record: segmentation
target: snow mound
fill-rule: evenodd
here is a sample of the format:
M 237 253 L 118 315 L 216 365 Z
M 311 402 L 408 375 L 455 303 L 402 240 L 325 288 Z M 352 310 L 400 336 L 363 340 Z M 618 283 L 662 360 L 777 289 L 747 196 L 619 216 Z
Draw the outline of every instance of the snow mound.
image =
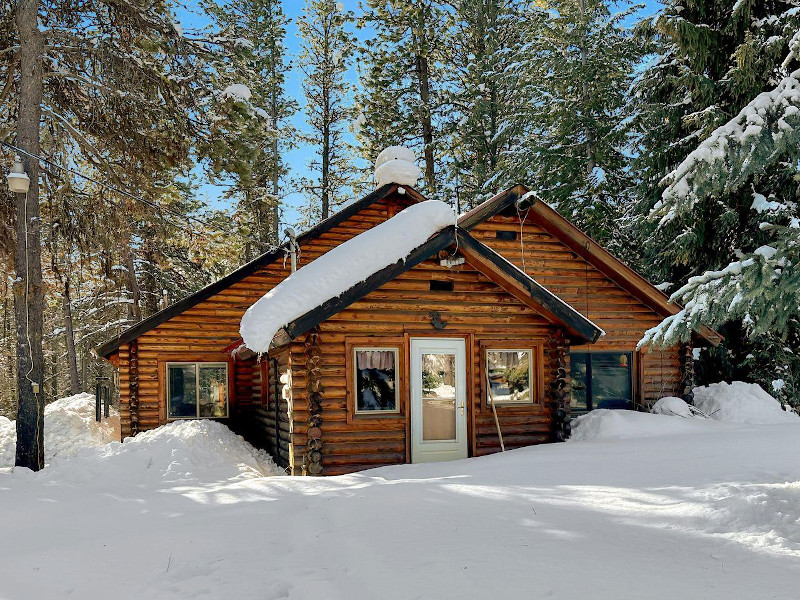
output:
M 390 146 L 383 150 L 376 159 L 375 164 L 375 180 L 378 187 L 390 183 L 395 183 L 414 187 L 422 171 L 414 163 L 415 158 L 414 153 L 410 150 L 402 146 Z
M 256 449 L 222 423 L 208 420 L 184 420 L 174 422 L 139 434 L 122 442 L 112 443 L 100 448 L 89 449 L 68 460 L 55 460 L 48 470 L 50 476 L 62 481 L 77 482 L 101 479 L 106 483 L 117 481 L 121 484 L 138 484 L 165 487 L 180 484 L 215 483 L 283 474 L 265 451 Z
M 791 422 L 800 423 L 800 417 L 793 413 L 784 411 L 778 401 L 756 384 L 735 381 L 731 383 L 722 382 L 694 389 L 694 406 L 717 421 L 752 424 L 773 424 Z
M 685 401 L 680 398 L 674 397 L 665 397 L 658 400 L 652 407 L 651 412 L 655 414 L 659 414 L 671 416 L 679 416 L 689 418 L 693 417 L 693 415 L 690 407 Z
M 655 437 L 660 436 L 705 432 L 718 424 L 705 419 L 677 419 L 666 415 L 623 410 L 596 409 L 586 414 L 579 416 L 573 423 L 571 441 L 612 440 Z
M 408 255 L 440 230 L 455 223 L 455 213 L 445 202 L 430 200 L 409 206 L 393 217 L 341 244 L 299 269 L 281 282 L 250 307 L 241 318 L 240 331 L 245 345 L 254 352 L 267 352 L 274 337 L 283 327 L 327 301 L 338 296 L 382 269 L 399 261 L 404 261 Z
M 119 416 L 115 410 L 110 411 L 111 416 L 100 423 L 95 422 L 95 398 L 93 394 L 83 393 L 59 399 L 45 406 L 45 427 L 44 436 L 46 464 L 56 457 L 63 458 L 72 457 L 84 448 L 101 446 L 119 439 Z M 15 458 L 16 432 L 16 422 L 0 416 L 0 467 L 13 466 Z

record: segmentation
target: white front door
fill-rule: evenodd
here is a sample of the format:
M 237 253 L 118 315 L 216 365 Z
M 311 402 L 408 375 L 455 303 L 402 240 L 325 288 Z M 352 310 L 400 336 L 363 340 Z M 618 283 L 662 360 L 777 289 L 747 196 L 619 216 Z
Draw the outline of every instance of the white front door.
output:
M 467 457 L 467 414 L 465 366 L 466 362 L 465 343 L 464 339 L 438 338 L 412 338 L 410 351 L 411 375 L 411 458 L 413 463 L 453 460 Z

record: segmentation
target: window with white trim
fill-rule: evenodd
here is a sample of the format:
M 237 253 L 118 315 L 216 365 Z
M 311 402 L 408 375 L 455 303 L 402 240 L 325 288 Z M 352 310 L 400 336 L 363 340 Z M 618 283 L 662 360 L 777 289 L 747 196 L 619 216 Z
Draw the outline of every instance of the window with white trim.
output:
M 528 404 L 533 403 L 532 383 L 533 379 L 533 362 L 532 349 L 499 349 L 491 348 L 486 350 L 486 373 L 488 389 L 487 398 L 487 404 L 493 400 L 495 404 Z
M 397 374 L 398 362 L 398 348 L 376 347 L 355 347 L 353 351 L 353 361 L 355 372 L 355 414 L 399 413 Z
M 173 362 L 166 365 L 167 377 L 167 407 L 169 419 L 202 418 L 227 418 L 229 413 L 228 382 L 228 363 Z

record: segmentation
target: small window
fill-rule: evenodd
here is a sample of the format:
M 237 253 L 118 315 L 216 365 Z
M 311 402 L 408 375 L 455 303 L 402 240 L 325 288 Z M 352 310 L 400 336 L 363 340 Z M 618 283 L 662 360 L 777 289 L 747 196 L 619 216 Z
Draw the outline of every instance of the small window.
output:
M 430 280 L 430 291 L 453 291 L 454 287 L 453 281 L 441 280 Z
M 167 363 L 167 398 L 169 419 L 202 418 L 228 418 L 228 365 L 224 363 Z
M 531 391 L 532 375 L 532 350 L 522 350 L 487 349 L 486 354 L 486 374 L 488 385 L 487 404 L 494 400 L 495 404 L 524 404 L 533 402 L 533 395 Z
M 356 384 L 355 413 L 360 414 L 399 413 L 397 377 L 398 353 L 397 348 L 354 348 L 354 356 L 355 380 Z
M 577 413 L 589 411 L 596 408 L 619 409 L 631 408 L 633 396 L 632 370 L 633 356 L 631 352 L 570 352 L 570 403 L 572 411 Z
M 513 241 L 517 240 L 517 231 L 501 230 L 497 230 L 496 233 L 496 239 L 503 241 Z

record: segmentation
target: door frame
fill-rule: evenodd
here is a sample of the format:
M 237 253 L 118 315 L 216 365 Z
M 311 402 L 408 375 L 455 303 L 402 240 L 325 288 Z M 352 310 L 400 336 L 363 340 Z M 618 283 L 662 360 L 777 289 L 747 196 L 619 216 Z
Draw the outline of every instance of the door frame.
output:
M 475 416 L 475 395 L 474 382 L 469 379 L 474 372 L 474 363 L 475 347 L 474 332 L 463 328 L 439 332 L 431 329 L 404 328 L 403 336 L 404 368 L 404 378 L 406 382 L 404 394 L 404 401 L 407 407 L 405 411 L 405 464 L 411 464 L 411 412 L 410 408 L 411 396 L 411 387 L 410 383 L 411 371 L 410 365 L 411 347 L 411 338 L 460 338 L 465 340 L 467 381 L 468 439 L 468 457 L 473 457 L 477 446 Z
M 442 334 L 438 335 L 406 333 L 406 339 L 408 379 L 408 408 L 406 412 L 407 428 L 407 453 L 406 462 L 413 463 L 414 427 L 414 421 L 416 417 L 413 386 L 415 375 L 413 370 L 414 356 L 412 345 L 416 342 L 429 342 L 434 345 L 438 342 L 453 342 L 460 343 L 463 350 L 461 373 L 456 372 L 457 382 L 460 377 L 463 381 L 462 396 L 466 412 L 463 418 L 463 435 L 464 459 L 472 456 L 474 447 L 473 432 L 474 411 L 471 406 L 473 402 L 472 383 L 470 379 L 472 372 L 471 368 L 472 360 L 472 340 L 470 334 Z M 458 395 L 456 401 L 456 412 L 458 409 Z M 455 347 L 457 357 L 459 348 Z M 459 426 L 457 422 L 457 433 Z

